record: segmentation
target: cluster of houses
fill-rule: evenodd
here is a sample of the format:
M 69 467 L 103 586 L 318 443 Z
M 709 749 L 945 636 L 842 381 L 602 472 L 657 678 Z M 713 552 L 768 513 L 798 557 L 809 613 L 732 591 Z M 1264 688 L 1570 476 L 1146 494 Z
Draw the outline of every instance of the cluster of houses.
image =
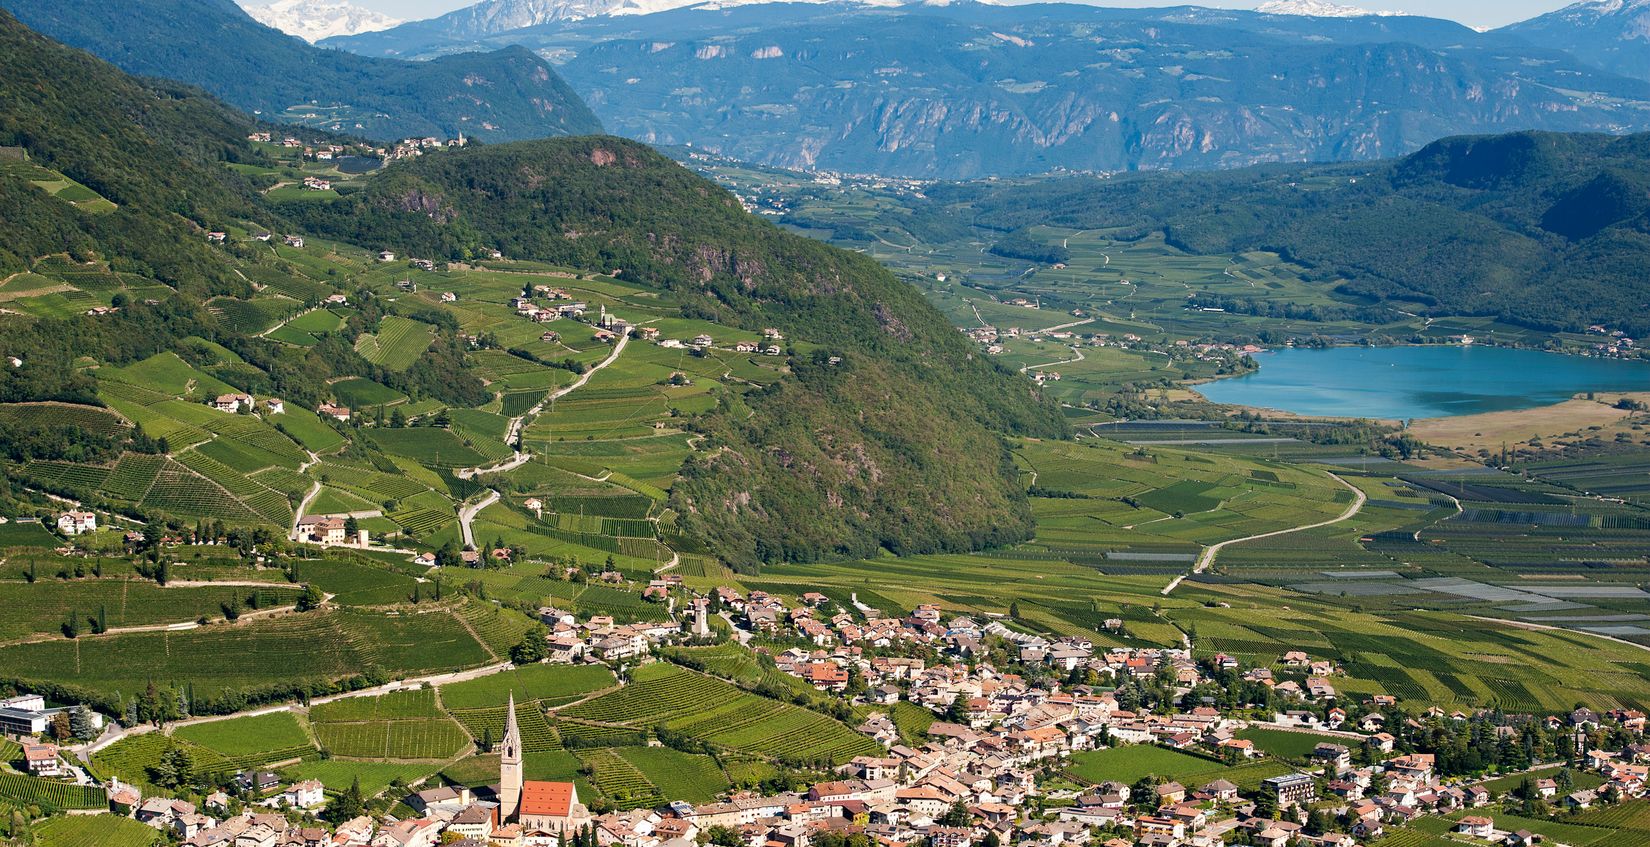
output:
M 314 779 L 283 785 L 275 774 L 268 772 L 244 772 L 234 777 L 238 788 L 250 797 L 259 798 L 254 805 L 276 811 L 232 811 L 239 805 L 223 790 L 207 795 L 202 806 L 183 800 L 157 796 L 146 798 L 138 787 L 112 778 L 106 788 L 111 813 L 131 818 L 169 835 L 171 842 L 189 847 L 367 847 L 398 842 L 379 840 L 383 827 L 364 815 L 329 830 L 314 823 L 295 823 L 284 811 L 315 812 L 326 804 L 324 784 Z
M 1592 344 L 1591 351 L 1596 355 L 1606 357 L 1637 357 L 1639 353 L 1634 339 L 1628 336 L 1624 331 L 1617 329 L 1612 330 L 1603 325 L 1594 324 L 1587 328 L 1588 334 L 1593 334 L 1607 336 L 1608 340 Z

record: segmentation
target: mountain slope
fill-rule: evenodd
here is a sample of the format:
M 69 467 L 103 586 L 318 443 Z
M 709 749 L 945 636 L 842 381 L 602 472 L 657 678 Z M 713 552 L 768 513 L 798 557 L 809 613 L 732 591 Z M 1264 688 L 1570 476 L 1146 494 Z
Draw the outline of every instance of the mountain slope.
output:
M 1585 0 L 1546 14 L 1502 28 L 1495 32 L 1520 38 L 1528 42 L 1563 49 L 1589 64 L 1638 79 L 1650 79 L 1650 3 L 1645 0 Z
M 13 178 L 0 179 L 0 276 L 22 269 L 33 259 L 66 250 L 77 256 L 99 256 L 125 262 L 126 267 L 200 296 L 231 285 L 228 272 L 190 234 L 190 223 L 249 211 L 254 204 L 250 190 L 219 163 L 249 161 L 256 157 L 244 140 L 252 125 L 244 116 L 195 91 L 174 84 L 134 79 L 79 51 L 67 49 L 27 29 L 8 13 L 0 12 L 0 146 L 22 148 L 33 162 L 60 172 L 114 203 L 114 212 L 88 215 Z
M 1623 137 L 1581 134 L 1520 133 L 1443 139 L 1401 160 L 1360 165 L 1269 166 L 1220 173 L 1135 175 L 1107 179 L 1071 178 L 1018 186 L 967 185 L 934 193 L 937 203 L 1004 232 L 1035 224 L 1092 228 L 1113 227 L 1142 235 L 1161 229 L 1175 246 L 1205 255 L 1268 249 L 1313 269 L 1315 276 L 1355 302 L 1382 304 L 1427 315 L 1483 315 L 1546 330 L 1572 330 L 1600 323 L 1642 338 L 1650 328 L 1650 168 L 1650 133 Z
M 90 0 L 0 0 L 25 24 L 70 45 L 86 49 L 130 72 L 196 84 L 236 106 L 274 117 L 301 105 L 291 119 L 380 140 L 429 135 L 452 137 L 459 133 L 496 140 L 600 131 L 600 123 L 546 62 L 520 48 L 420 63 L 371 59 L 315 48 L 253 21 L 230 0 L 131 0 L 116 5 Z
M 640 144 L 612 138 L 581 138 L 494 145 L 401 164 L 344 203 L 293 209 L 317 230 L 354 241 L 427 255 L 461 257 L 493 244 L 509 255 L 589 268 L 620 268 L 622 280 L 668 291 L 683 302 L 683 314 L 747 329 L 778 328 L 792 341 L 819 345 L 819 351 L 793 357 L 794 377 L 721 409 L 698 426 L 712 441 L 693 458 L 671 494 L 686 534 L 706 540 L 718 555 L 733 563 L 871 555 L 882 547 L 904 552 L 965 549 L 1023 538 L 1031 523 L 1019 483 L 996 430 L 1057 437 L 1066 430 L 1055 407 L 1036 398 L 1029 382 L 984 360 L 918 293 L 869 259 L 790 234 L 745 213 L 733 197 Z
M 413 56 L 512 43 L 568 57 L 560 69 L 614 132 L 651 143 L 685 145 L 767 165 L 941 178 L 1083 170 L 1115 170 L 1232 167 L 1274 161 L 1374 159 L 1404 154 L 1446 135 L 1536 128 L 1569 131 L 1650 128 L 1650 85 L 1606 73 L 1555 50 L 1479 34 L 1453 22 L 1406 16 L 1319 17 L 1194 8 L 1110 9 L 1064 4 L 997 7 L 974 3 L 877 8 L 856 4 L 788 3 L 562 21 L 487 37 L 431 38 L 421 49 L 408 27 L 327 42 L 371 55 L 388 48 Z

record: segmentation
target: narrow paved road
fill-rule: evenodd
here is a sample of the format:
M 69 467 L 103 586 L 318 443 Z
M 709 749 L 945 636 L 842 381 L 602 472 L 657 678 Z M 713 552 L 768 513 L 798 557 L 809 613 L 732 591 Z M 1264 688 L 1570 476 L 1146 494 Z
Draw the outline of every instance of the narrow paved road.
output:
M 1081 349 L 1075 346 L 1071 348 L 1074 354 L 1074 358 L 1061 360 L 1040 364 L 1029 364 L 1019 369 L 1023 374 L 1031 370 L 1040 370 L 1065 364 L 1084 361 L 1085 357 Z
M 1206 548 L 1200 556 L 1189 573 L 1178 576 L 1161 591 L 1161 595 L 1168 595 L 1188 576 L 1203 572 L 1211 566 L 1219 552 L 1226 547 L 1231 545 L 1298 532 L 1330 525 L 1350 519 L 1360 511 L 1368 498 L 1362 491 L 1334 473 L 1327 473 L 1331 478 L 1354 493 L 1354 501 L 1345 511 L 1335 518 L 1306 525 L 1299 526 L 1218 542 Z
M 472 528 L 472 521 L 479 512 L 499 501 L 501 495 L 495 490 L 490 490 L 487 496 L 476 503 L 466 507 L 460 511 L 459 516 L 461 527 L 463 544 L 467 547 L 474 547 L 474 540 Z
M 516 444 L 519 434 L 531 419 L 541 413 L 546 405 L 584 385 L 598 372 L 616 361 L 631 338 L 627 333 L 618 337 L 613 349 L 607 357 L 587 370 L 566 386 L 551 392 L 542 400 L 522 414 L 510 420 L 504 442 L 508 445 Z M 512 470 L 530 461 L 531 455 L 524 451 L 518 451 L 509 459 L 491 466 L 466 468 L 455 470 L 454 475 L 462 479 L 469 479 L 477 475 Z
M 309 507 L 318 496 L 322 488 L 322 482 L 315 481 L 294 512 L 293 522 L 288 536 L 296 540 L 298 523 Z

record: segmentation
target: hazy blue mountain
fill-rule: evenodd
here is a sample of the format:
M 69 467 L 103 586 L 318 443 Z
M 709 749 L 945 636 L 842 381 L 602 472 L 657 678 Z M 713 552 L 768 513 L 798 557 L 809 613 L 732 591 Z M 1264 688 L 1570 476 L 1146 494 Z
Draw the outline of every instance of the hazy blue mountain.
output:
M 685 9 L 648 15 L 610 15 L 546 24 L 495 35 L 412 39 L 409 27 L 327 41 L 352 50 L 425 56 L 518 43 L 562 62 L 560 70 L 613 132 L 653 143 L 685 144 L 764 164 L 943 178 L 1054 171 L 1229 167 L 1277 161 L 1358 160 L 1402 155 L 1444 135 L 1529 129 L 1603 131 L 1650 127 L 1650 86 L 1585 64 L 1567 54 L 1441 20 L 1403 16 L 1320 17 L 1187 7 L 1137 10 L 1058 4 L 1005 7 L 974 4 L 884 6 L 792 3 Z
M 547 62 L 519 47 L 418 63 L 370 58 L 318 48 L 254 21 L 231 0 L 123 0 L 118 4 L 94 0 L 0 0 L 24 24 L 64 43 L 90 51 L 128 71 L 197 85 L 236 106 L 272 117 L 380 139 L 428 135 L 450 137 L 460 132 L 485 139 L 503 140 L 600 131 L 600 123 Z
M 1650 80 L 1650 0 L 1590 0 L 1571 5 L 1541 16 L 1503 28 L 1497 32 L 1519 37 L 1528 41 L 1569 51 L 1582 60 L 1619 74 Z

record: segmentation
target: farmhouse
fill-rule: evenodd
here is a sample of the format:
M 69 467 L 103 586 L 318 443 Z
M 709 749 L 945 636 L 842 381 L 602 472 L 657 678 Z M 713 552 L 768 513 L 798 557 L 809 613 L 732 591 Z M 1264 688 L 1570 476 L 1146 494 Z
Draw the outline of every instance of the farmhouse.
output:
M 378 260 L 382 262 L 393 262 L 397 255 L 391 251 L 385 250 L 378 253 Z
M 1479 838 L 1489 839 L 1493 834 L 1494 819 L 1484 816 L 1467 816 L 1460 819 L 1455 828 L 1456 832 Z
M 242 409 L 251 410 L 254 406 L 254 398 L 249 395 L 240 393 L 220 394 L 213 400 L 213 406 L 219 411 L 230 413 L 239 413 Z
M 275 398 L 269 398 L 264 401 L 265 412 L 272 415 L 284 414 L 284 402 Z
M 294 235 L 288 235 L 283 237 L 283 242 L 288 246 L 296 248 L 303 248 L 305 244 L 305 240 L 302 236 Z
M 43 777 L 56 777 L 62 775 L 63 769 L 56 746 L 51 744 L 26 744 L 23 748 L 23 754 L 27 769 L 30 774 Z
M 97 527 L 97 519 L 95 513 L 88 511 L 70 511 L 59 515 L 56 522 L 59 531 L 65 535 L 70 536 L 95 531 Z
M 323 403 L 317 408 L 318 413 L 324 416 L 331 417 L 340 421 L 348 421 L 351 415 L 351 410 L 347 407 L 327 403 Z

